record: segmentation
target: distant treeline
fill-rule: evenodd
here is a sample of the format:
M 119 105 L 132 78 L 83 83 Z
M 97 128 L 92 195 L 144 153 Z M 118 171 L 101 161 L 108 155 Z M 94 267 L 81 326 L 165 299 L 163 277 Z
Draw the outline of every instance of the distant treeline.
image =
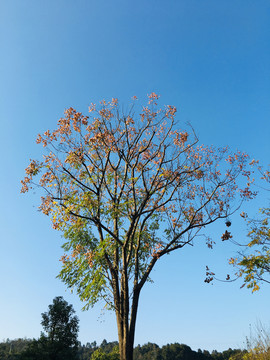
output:
M 138 345 L 134 350 L 134 360 L 218 360 L 241 359 L 243 354 L 246 352 L 239 349 L 231 349 L 221 352 L 215 350 L 210 353 L 210 351 L 198 349 L 198 351 L 194 351 L 187 345 L 176 343 L 167 345 L 160 347 L 156 344 L 152 343 L 148 343 L 144 345 Z M 88 343 L 85 345 L 79 344 L 76 355 L 74 359 L 79 360 L 104 359 L 118 359 L 117 350 L 118 342 L 108 342 L 104 339 L 98 347 L 96 342 Z M 8 339 L 0 343 L 0 360 L 31 360 L 35 358 L 31 355 L 29 355 L 29 350 L 36 340 L 28 339 L 20 339 L 10 340 Z M 41 360 L 42 355 L 40 354 L 38 360 Z M 46 354 L 44 354 L 44 359 L 46 358 Z

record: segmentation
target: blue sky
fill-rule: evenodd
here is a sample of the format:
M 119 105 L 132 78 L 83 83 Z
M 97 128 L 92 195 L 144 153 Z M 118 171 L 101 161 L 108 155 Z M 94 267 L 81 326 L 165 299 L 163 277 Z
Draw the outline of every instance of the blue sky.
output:
M 39 158 L 43 149 L 35 143 L 36 135 L 48 129 L 54 129 L 64 110 L 71 106 L 86 113 L 91 102 L 117 97 L 125 105 L 134 94 L 141 98 L 153 91 L 161 95 L 161 103 L 176 105 L 180 123 L 191 122 L 202 143 L 218 146 L 229 145 L 233 150 L 241 149 L 265 164 L 269 163 L 270 67 L 270 4 L 268 0 L 251 1 L 247 0 L 222 1 L 200 0 L 139 0 L 135 1 L 83 0 L 78 1 L 64 0 L 51 1 L 11 0 L 0 2 L 0 67 L 1 71 L 0 94 L 1 126 L 0 141 L 2 170 L 0 176 L 1 193 L 0 264 L 1 291 L 0 304 L 0 339 L 23 337 L 39 337 L 41 316 L 54 297 L 61 295 L 74 306 L 80 319 L 80 341 L 86 342 L 118 339 L 113 314 L 103 314 L 102 305 L 86 312 L 81 312 L 81 304 L 75 294 L 70 294 L 56 277 L 60 269 L 59 259 L 62 253 L 60 234 L 52 229 L 48 219 L 38 212 L 39 194 L 20 195 L 20 181 L 30 158 Z M 172 255 L 161 261 L 153 274 L 154 284 L 148 284 L 142 292 L 136 334 L 136 344 L 150 341 L 161 345 L 173 342 L 185 343 L 193 348 L 224 350 L 230 347 L 242 347 L 250 325 L 258 320 L 270 324 L 269 304 L 270 286 L 264 285 L 260 292 L 252 295 L 247 289 L 240 289 L 240 283 L 208 285 L 204 283 L 205 265 L 213 266 L 220 274 L 227 272 L 227 260 L 237 249 L 218 240 L 225 227 L 222 221 L 208 230 L 218 244 L 211 252 L 202 244 Z M 234 238 L 243 239 L 246 226 L 236 219 L 232 227 Z M 269 194 L 264 194 L 247 209 L 256 216 L 256 209 L 267 204 Z

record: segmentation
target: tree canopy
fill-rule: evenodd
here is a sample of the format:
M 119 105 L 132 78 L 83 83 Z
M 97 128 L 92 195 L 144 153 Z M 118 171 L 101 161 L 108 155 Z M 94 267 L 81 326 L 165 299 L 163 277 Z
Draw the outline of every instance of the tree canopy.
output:
M 157 261 L 166 254 L 193 244 L 196 237 L 206 226 L 220 219 L 225 219 L 237 209 L 243 200 L 251 199 L 255 195 L 250 188 L 250 170 L 246 168 L 250 160 L 247 154 L 239 152 L 231 153 L 227 147 L 217 149 L 199 144 L 194 130 L 180 129 L 175 119 L 176 108 L 170 105 L 158 108 L 158 95 L 153 93 L 148 96 L 148 103 L 137 111 L 136 96 L 128 111 L 122 111 L 116 98 L 109 102 L 103 101 L 97 106 L 93 103 L 89 108 L 89 117 L 71 108 L 65 111 L 65 116 L 59 120 L 57 129 L 38 136 L 37 143 L 42 144 L 46 152 L 42 161 L 32 160 L 26 170 L 26 176 L 22 182 L 22 193 L 33 187 L 40 187 L 44 192 L 39 210 L 51 218 L 53 227 L 62 232 L 66 240 L 63 246 L 65 253 L 62 258 L 63 267 L 59 277 L 71 288 L 75 288 L 86 308 L 103 299 L 109 308 L 115 311 L 117 320 L 120 355 L 121 359 L 132 359 L 135 325 L 140 292 Z M 227 230 L 221 240 L 230 240 L 230 234 Z M 205 236 L 207 246 L 212 247 L 211 239 Z M 243 186 L 239 188 L 238 177 Z
M 49 310 L 42 314 L 42 319 L 41 324 L 46 332 L 47 333 L 47 337 L 52 343 L 57 342 L 61 343 L 61 346 L 66 349 L 70 348 L 77 347 L 78 343 L 79 320 L 74 311 L 73 306 L 68 304 L 61 296 L 59 296 L 53 299 L 53 304 L 49 305 Z

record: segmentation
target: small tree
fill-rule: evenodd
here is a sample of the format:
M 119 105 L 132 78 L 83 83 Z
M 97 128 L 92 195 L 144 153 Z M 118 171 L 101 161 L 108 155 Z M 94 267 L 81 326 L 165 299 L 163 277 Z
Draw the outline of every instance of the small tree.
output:
M 79 325 L 79 321 L 72 306 L 67 303 L 61 296 L 60 296 L 53 299 L 53 304 L 49 305 L 49 309 L 48 312 L 42 313 L 42 321 L 41 323 L 47 335 L 42 334 L 42 337 L 46 339 L 48 344 L 50 348 L 51 355 L 51 359 L 75 359 L 77 351 L 78 343 L 77 336 L 78 338 Z
M 115 346 L 112 350 L 112 351 L 108 353 L 104 352 L 101 348 L 96 350 L 92 355 L 91 358 L 91 360 L 119 360 L 119 350 L 118 346 Z
M 140 293 L 157 261 L 171 252 L 193 244 L 195 238 L 206 226 L 233 213 L 244 199 L 250 199 L 254 195 L 249 188 L 250 174 L 245 168 L 249 156 L 239 152 L 231 154 L 227 148 L 216 149 L 198 144 L 198 140 L 193 131 L 179 130 L 175 120 L 176 108 L 170 105 L 160 110 L 157 105 L 158 95 L 151 93 L 147 104 L 136 114 L 134 104 L 129 111 L 122 113 L 116 98 L 108 103 L 102 101 L 99 110 L 92 104 L 89 109 L 90 119 L 72 108 L 66 110 L 65 117 L 59 120 L 57 129 L 53 132 L 47 131 L 36 140 L 48 150 L 42 162 L 32 160 L 26 170 L 26 176 L 22 182 L 22 193 L 34 186 L 39 186 L 45 191 L 40 208 L 43 213 L 51 216 L 53 227 L 62 232 L 66 240 L 63 247 L 66 252 L 62 258 L 63 267 L 59 276 L 68 286 L 76 289 L 86 309 L 100 300 L 104 300 L 109 309 L 115 310 L 118 330 L 120 360 L 132 360 L 136 318 Z M 235 182 L 240 175 L 248 181 L 241 190 Z M 230 239 L 230 234 L 226 231 L 222 240 Z M 212 246 L 211 239 L 205 238 L 208 246 Z
M 75 313 L 73 306 L 68 304 L 61 296 L 53 298 L 53 304 L 49 305 L 49 310 L 42 314 L 42 319 L 41 323 L 44 329 L 45 333 L 42 332 L 40 338 L 31 342 L 26 350 L 21 355 L 20 359 L 25 360 L 73 360 L 77 359 L 78 341 L 79 322 L 78 317 L 74 315 Z

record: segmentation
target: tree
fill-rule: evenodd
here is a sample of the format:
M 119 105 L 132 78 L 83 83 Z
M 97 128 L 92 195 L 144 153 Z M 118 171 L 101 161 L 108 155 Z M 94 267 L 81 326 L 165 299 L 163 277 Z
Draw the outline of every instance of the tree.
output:
M 247 214 L 243 212 L 241 215 L 248 223 L 248 237 L 250 240 L 247 245 L 248 251 L 239 252 L 237 257 L 230 259 L 231 264 L 238 268 L 238 276 L 243 278 L 244 282 L 242 286 L 246 286 L 254 292 L 260 289 L 260 284 L 263 282 L 270 283 L 270 229 L 269 225 L 270 217 L 270 207 L 259 209 L 260 218 L 257 219 L 249 218 Z M 260 166 L 259 168 L 262 177 L 269 185 L 270 181 L 270 172 L 266 170 L 263 174 Z
M 60 296 L 53 299 L 53 304 L 49 305 L 49 308 L 48 312 L 42 313 L 42 325 L 47 334 L 46 336 L 45 336 L 51 345 L 52 359 L 75 359 L 78 345 L 78 340 L 77 340 L 79 328 L 79 320 L 74 311 L 73 306 L 69 304 Z
M 133 355 L 135 360 L 142 360 L 140 359 L 149 360 L 159 360 L 163 359 L 161 356 L 161 351 L 158 345 L 153 343 L 149 343 L 148 341 L 148 343 L 143 345 L 143 346 L 138 345 L 138 346 L 134 348 L 134 353 Z
M 16 360 L 20 359 L 20 353 L 23 352 L 32 341 L 32 340 L 24 338 L 25 339 L 20 338 L 12 340 L 11 341 L 8 337 L 7 339 L 0 343 L 0 359 L 3 360 Z
M 44 329 L 47 334 L 41 333 L 40 339 L 32 341 L 27 350 L 23 353 L 21 358 L 30 360 L 34 359 L 45 360 L 73 360 L 77 358 L 78 342 L 77 340 L 79 327 L 79 321 L 72 306 L 67 303 L 61 296 L 53 298 L 53 304 L 49 305 L 49 309 L 48 312 L 42 313 L 42 319 L 41 323 Z
M 162 347 L 161 354 L 162 359 L 167 360 L 198 360 L 199 357 L 197 353 L 191 350 L 192 349 L 188 346 L 183 344 L 174 343 L 174 344 L 167 345 Z M 205 360 L 208 357 L 204 357 Z
M 57 129 L 38 136 L 37 141 L 48 151 L 44 156 L 43 161 L 31 160 L 22 183 L 22 193 L 36 186 L 45 192 L 39 209 L 51 218 L 53 227 L 62 232 L 66 240 L 63 246 L 65 253 L 62 258 L 63 266 L 59 276 L 69 288 L 75 288 L 86 309 L 103 299 L 108 308 L 115 311 L 118 331 L 120 360 L 132 360 L 136 318 L 140 293 L 157 261 L 165 255 L 189 245 L 193 245 L 194 240 L 204 227 L 220 219 L 225 219 L 235 211 L 243 200 L 252 198 L 254 194 L 250 189 L 250 171 L 246 169 L 248 155 L 238 152 L 232 155 L 227 148 L 218 149 L 200 145 L 194 131 L 179 130 L 175 120 L 176 108 L 169 105 L 162 109 L 158 109 L 158 96 L 152 92 L 149 97 L 147 106 L 142 107 L 136 115 L 136 96 L 130 110 L 122 112 L 116 98 L 109 102 L 102 101 L 98 109 L 93 103 L 89 109 L 90 116 L 86 116 L 72 108 L 65 111 L 65 117 L 59 120 Z M 243 177 L 248 183 L 242 188 L 237 187 L 236 179 Z M 212 247 L 212 241 L 205 236 L 207 246 Z M 226 233 L 223 240 L 230 239 Z

